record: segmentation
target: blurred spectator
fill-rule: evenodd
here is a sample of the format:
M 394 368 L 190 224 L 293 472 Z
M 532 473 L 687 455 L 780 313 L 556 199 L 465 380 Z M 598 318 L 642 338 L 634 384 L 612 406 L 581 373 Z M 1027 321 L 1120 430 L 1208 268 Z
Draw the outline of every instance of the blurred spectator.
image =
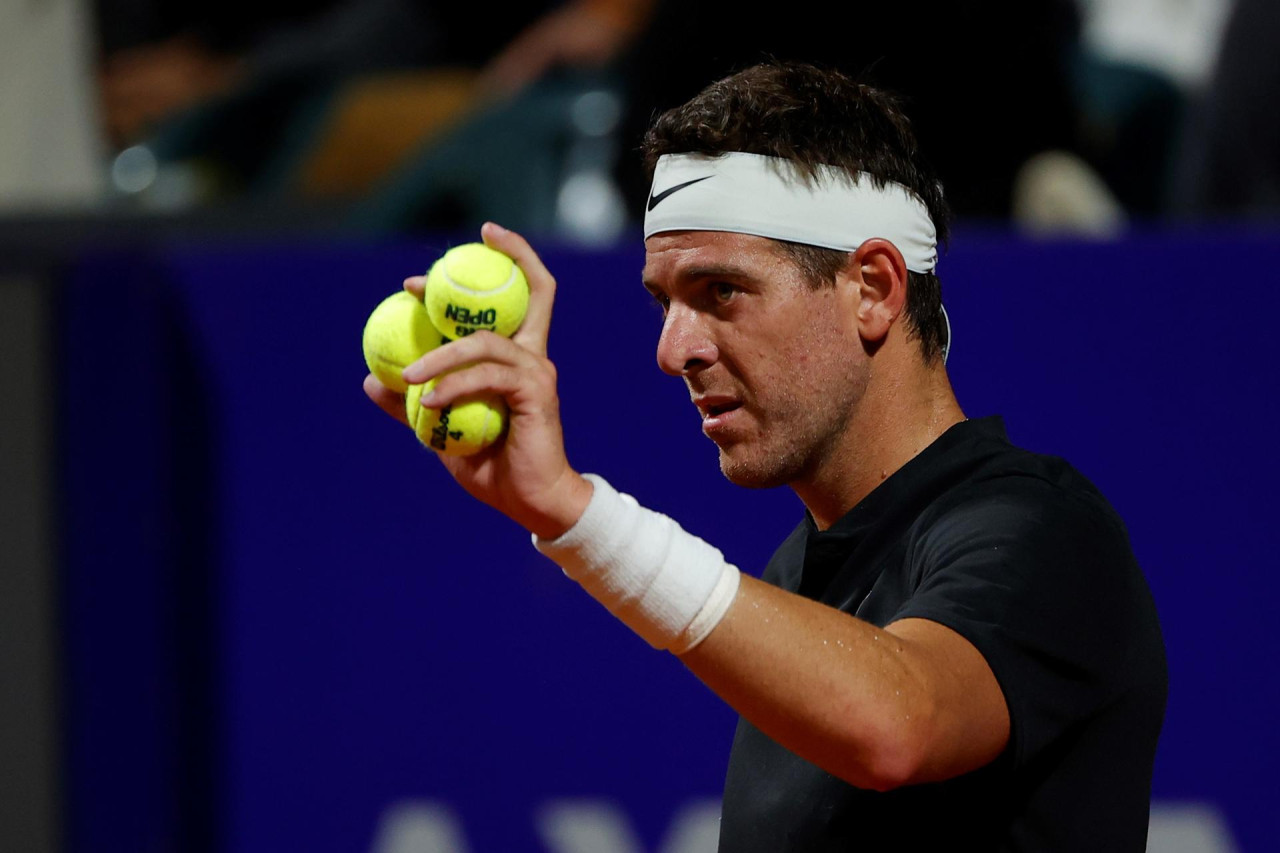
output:
M 575 0 L 548 13 L 528 27 L 504 47 L 487 63 L 480 80 L 480 90 L 492 94 L 513 96 L 552 70 L 562 67 L 603 68 L 613 62 L 650 23 L 655 0 Z
M 106 125 L 118 149 L 143 141 L 160 161 L 199 162 L 221 196 L 246 192 L 289 194 L 301 188 L 340 195 L 362 191 L 431 132 L 494 98 L 509 96 L 561 65 L 597 65 L 610 59 L 642 19 L 648 0 L 548 0 L 492 4 L 432 3 L 425 0 L 267 0 L 253 4 L 200 3 L 177 10 L 159 0 L 98 0 L 101 9 L 102 93 Z
M 1082 157 L 1098 172 L 1127 214 L 1149 221 L 1168 214 L 1174 158 L 1188 105 L 1202 93 L 1212 67 L 1231 0 L 1079 0 L 1082 33 L 1069 65 Z
M 458 12 L 459 4 L 433 4 L 417 0 L 263 0 L 251 2 L 173 4 L 158 0 L 98 0 L 102 52 L 102 91 L 106 124 L 116 144 L 133 143 L 173 114 L 238 88 L 267 87 L 285 81 L 320 83 L 385 69 L 450 65 L 476 65 L 529 22 L 545 3 L 508 4 L 483 22 Z
M 1241 217 L 1274 219 L 1280 216 L 1280 94 L 1280 6 L 1273 0 L 1236 0 L 1208 87 L 1192 106 L 1174 177 L 1173 211 L 1181 217 L 1204 218 Z
M 648 187 L 634 152 L 651 115 L 690 96 L 709 80 L 766 58 L 805 60 L 839 68 L 905 97 L 925 153 L 935 162 L 958 218 L 1094 233 L 1112 233 L 1130 216 L 1157 216 L 1167 208 L 1172 155 L 1185 106 L 1206 76 L 1228 0 L 1064 0 L 834 7 L 811 0 L 794 0 L 781 15 L 751 15 L 731 0 L 571 0 L 479 5 L 408 0 L 264 0 L 260 3 L 173 5 L 162 0 L 97 0 L 102 13 L 102 93 L 107 126 L 119 147 L 143 140 L 161 161 L 202 162 L 223 196 L 244 192 L 302 199 L 360 201 L 352 222 L 378 232 L 461 225 L 492 214 L 526 230 L 552 230 L 573 220 L 600 240 L 617 233 L 616 215 L 637 221 Z
M 1081 32 L 1082 49 L 1102 61 L 1147 69 L 1169 80 L 1182 92 L 1194 92 L 1203 87 L 1212 69 L 1224 25 L 1234 0 L 1078 0 L 1082 19 Z
M 634 224 L 639 220 L 649 188 L 636 154 L 641 134 L 654 113 L 686 100 L 711 80 L 767 58 L 800 60 L 836 67 L 905 96 L 922 145 L 948 187 L 952 208 L 963 218 L 1005 223 L 1015 211 L 1015 198 L 1030 198 L 1018 208 L 1040 219 L 1075 226 L 1115 217 L 1115 204 L 1102 181 L 1079 156 L 1079 131 L 1069 66 L 1079 35 L 1074 0 L 1027 4 L 1013 0 L 971 4 L 906 4 L 853 7 L 793 0 L 782 15 L 744 14 L 740 2 L 656 0 L 649 6 L 630 5 L 627 32 L 591 57 L 609 71 L 602 87 L 617 89 L 623 109 L 617 124 L 607 131 L 616 150 L 609 156 L 616 206 L 596 175 L 585 177 L 572 161 L 590 134 L 567 117 L 577 102 L 543 91 L 499 114 L 487 112 L 421 155 L 412 167 L 397 174 L 361 214 L 361 223 L 375 230 L 402 230 L 441 222 L 429 209 L 442 195 L 460 200 L 453 211 L 463 221 L 472 210 L 512 212 L 518 227 L 543 229 L 567 219 L 574 205 L 582 205 L 581 223 L 610 221 L 614 205 Z M 505 152 L 493 140 L 513 125 L 527 131 L 518 151 Z M 571 44 L 574 40 L 548 29 L 551 43 Z M 524 156 L 526 160 L 507 170 L 502 160 Z M 540 190 L 530 185 L 539 174 L 550 171 Z M 1022 175 L 1032 165 L 1032 175 L 1051 174 L 1028 182 Z M 548 126 L 548 117 L 562 114 L 559 125 Z M 576 180 L 583 193 L 567 192 Z

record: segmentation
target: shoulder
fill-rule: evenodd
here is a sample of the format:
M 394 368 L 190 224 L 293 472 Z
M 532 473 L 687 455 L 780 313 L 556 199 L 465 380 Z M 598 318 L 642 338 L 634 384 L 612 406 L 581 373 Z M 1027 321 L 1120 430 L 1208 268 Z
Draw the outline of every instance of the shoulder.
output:
M 969 476 L 939 496 L 917 520 L 913 530 L 920 542 L 939 559 L 959 549 L 1007 547 L 1023 551 L 1058 547 L 1072 553 L 1089 553 L 1096 557 L 1108 554 L 1120 560 L 1132 559 L 1132 552 L 1123 520 L 1098 488 L 1066 460 L 1006 445 L 986 458 Z
M 1003 633 L 1019 635 L 1026 641 L 1047 636 L 1073 637 L 1074 654 L 1115 663 L 1120 659 L 1105 647 L 1112 642 L 1151 658 L 1162 654 L 1162 639 L 1154 602 L 1121 518 L 1099 490 L 1067 461 L 1014 448 L 992 458 L 963 483 L 948 491 L 916 521 L 911 561 L 917 578 L 916 603 L 946 601 L 944 609 L 1001 624 Z
M 964 481 L 940 496 L 913 524 L 911 563 L 920 593 L 939 588 L 968 589 L 976 607 L 997 606 L 1003 616 L 1014 610 L 1030 618 L 1025 627 L 1088 625 L 1133 636 L 1134 632 L 1159 637 L 1159 627 L 1151 594 L 1121 518 L 1095 485 L 1062 458 L 1036 454 L 1012 446 L 990 457 Z

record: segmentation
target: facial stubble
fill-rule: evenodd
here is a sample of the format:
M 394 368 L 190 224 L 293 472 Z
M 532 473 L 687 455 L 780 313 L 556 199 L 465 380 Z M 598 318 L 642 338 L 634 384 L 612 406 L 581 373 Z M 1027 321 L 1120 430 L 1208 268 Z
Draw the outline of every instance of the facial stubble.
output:
M 743 439 L 718 444 L 721 473 L 731 482 L 742 487 L 765 489 L 815 479 L 835 456 L 845 450 L 847 433 L 853 426 L 856 412 L 868 382 L 866 371 L 850 359 L 832 366 L 827 377 L 813 377 L 802 386 L 779 383 L 775 386 L 776 395 L 760 407 L 752 406 L 752 413 L 760 425 L 761 434 Z

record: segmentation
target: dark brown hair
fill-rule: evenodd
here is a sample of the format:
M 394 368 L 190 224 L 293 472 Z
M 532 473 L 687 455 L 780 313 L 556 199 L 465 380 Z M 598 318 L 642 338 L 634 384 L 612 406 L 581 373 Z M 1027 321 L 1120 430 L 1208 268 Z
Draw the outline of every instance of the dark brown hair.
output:
M 658 116 L 645 135 L 642 147 L 645 169 L 651 177 L 658 158 L 664 154 L 745 152 L 787 159 L 812 178 L 821 164 L 869 174 L 874 185 L 881 187 L 891 180 L 908 188 L 922 200 L 935 224 L 939 245 L 946 244 L 950 215 L 939 181 L 923 157 L 898 97 L 858 82 L 840 72 L 808 64 L 772 62 L 753 66 L 713 83 L 689 101 Z M 940 282 L 935 274 L 909 272 L 905 316 L 907 333 L 918 340 L 926 363 L 940 357 L 947 332 L 941 309 Z M 781 249 L 815 286 L 831 283 L 848 262 L 847 252 L 779 241 Z

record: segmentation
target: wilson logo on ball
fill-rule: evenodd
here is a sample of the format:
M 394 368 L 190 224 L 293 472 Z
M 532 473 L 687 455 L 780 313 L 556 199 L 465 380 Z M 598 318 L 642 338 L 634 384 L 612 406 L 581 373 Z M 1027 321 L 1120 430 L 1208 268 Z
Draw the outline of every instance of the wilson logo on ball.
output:
M 438 422 L 431 431 L 430 447 L 443 452 L 447 446 L 447 439 L 450 434 L 448 428 L 449 418 L 452 406 L 447 406 L 440 410 L 440 414 Z M 460 438 L 462 434 L 458 433 L 453 436 L 456 440 Z

